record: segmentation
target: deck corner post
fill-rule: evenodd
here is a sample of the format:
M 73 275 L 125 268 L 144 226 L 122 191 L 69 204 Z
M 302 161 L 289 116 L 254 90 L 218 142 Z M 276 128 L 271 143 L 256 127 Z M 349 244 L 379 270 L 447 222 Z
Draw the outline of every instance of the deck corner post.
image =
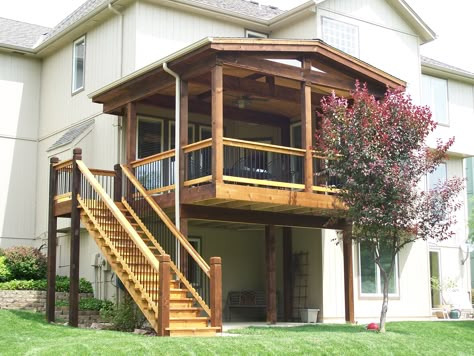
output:
M 344 279 L 345 301 L 345 319 L 347 323 L 355 324 L 354 301 L 353 272 L 353 251 L 352 228 L 352 222 L 346 220 L 346 222 L 343 231 L 343 248 L 344 270 Z
M 48 222 L 48 233 L 47 278 L 47 287 L 46 310 L 46 318 L 48 322 L 55 322 L 55 290 L 56 282 L 55 284 L 56 270 L 56 254 L 57 242 L 56 238 L 57 230 L 57 218 L 55 214 L 55 201 L 54 199 L 57 193 L 57 183 L 58 173 L 54 166 L 60 160 L 56 157 L 51 157 L 50 162 L 49 201 Z
M 211 316 L 211 327 L 218 327 L 220 332 L 222 329 L 222 264 L 221 257 L 210 257 L 210 290 L 211 294 L 210 298 Z
M 120 202 L 122 197 L 122 169 L 120 164 L 115 164 L 114 167 L 115 174 L 114 179 L 114 194 L 113 198 L 115 202 Z
M 71 192 L 71 233 L 70 256 L 70 280 L 69 303 L 69 326 L 78 327 L 79 295 L 79 272 L 80 250 L 80 212 L 78 206 L 78 195 L 80 191 L 81 177 L 77 162 L 78 160 L 82 160 L 82 148 L 74 148 L 73 153 L 72 183 Z
M 271 324 L 275 324 L 277 321 L 277 308 L 276 285 L 276 233 L 274 225 L 265 225 L 265 263 L 266 285 L 266 303 L 267 307 L 266 312 L 266 319 L 267 323 Z
M 212 69 L 211 76 L 212 100 L 212 112 L 211 114 L 212 126 L 212 178 L 214 183 L 217 184 L 222 183 L 223 179 L 224 156 L 223 135 L 223 68 L 222 64 L 216 64 Z
M 171 279 L 170 270 L 170 255 L 159 255 L 159 282 L 158 305 L 158 336 L 169 336 L 170 334 L 168 329 L 170 325 L 170 283 Z

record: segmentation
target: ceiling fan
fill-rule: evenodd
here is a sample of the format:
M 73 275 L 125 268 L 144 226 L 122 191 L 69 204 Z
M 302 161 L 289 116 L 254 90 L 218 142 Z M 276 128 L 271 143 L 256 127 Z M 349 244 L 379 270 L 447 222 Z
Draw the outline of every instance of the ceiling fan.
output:
M 236 96 L 229 94 L 231 96 L 235 98 L 232 102 L 232 103 L 240 109 L 244 109 L 253 102 L 259 102 L 257 101 L 264 102 L 269 100 L 265 98 L 248 95 L 242 95 Z

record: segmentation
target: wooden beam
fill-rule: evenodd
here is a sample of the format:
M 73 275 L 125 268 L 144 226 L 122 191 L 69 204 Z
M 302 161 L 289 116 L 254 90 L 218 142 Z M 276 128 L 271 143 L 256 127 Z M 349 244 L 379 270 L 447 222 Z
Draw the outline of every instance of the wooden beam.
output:
M 313 71 L 304 72 L 299 68 L 284 64 L 254 57 L 237 54 L 223 54 L 218 56 L 223 64 L 227 66 L 241 68 L 269 75 L 273 75 L 278 77 L 285 78 L 297 81 L 303 81 L 312 84 L 343 91 L 351 91 L 354 87 L 355 79 L 347 79 L 343 77 L 336 76 L 332 74 Z
M 292 266 L 292 231 L 291 227 L 283 227 L 283 287 L 284 319 L 286 321 L 292 321 L 293 301 L 293 289 Z
M 57 218 L 55 214 L 55 203 L 54 198 L 57 193 L 57 182 L 58 174 L 54 167 L 54 164 L 58 163 L 59 159 L 53 156 L 50 160 L 50 174 L 49 197 L 48 236 L 48 249 L 47 272 L 47 288 L 46 311 L 46 318 L 48 322 L 55 322 L 55 294 L 56 260 L 57 238 Z
M 212 178 L 214 183 L 221 183 L 223 179 L 223 119 L 224 115 L 223 110 L 223 70 L 222 65 L 215 65 L 212 70 L 211 86 L 212 88 L 212 111 L 211 115 L 212 127 Z
M 342 229 L 344 225 L 338 220 L 332 221 L 329 217 L 306 215 L 301 215 L 280 213 L 250 210 L 226 208 L 207 206 L 182 204 L 182 216 L 191 219 L 207 220 L 233 222 L 239 223 L 284 226 L 304 227 L 309 228 Z
M 344 267 L 344 279 L 345 301 L 345 318 L 346 322 L 353 324 L 355 323 L 354 306 L 354 299 L 353 276 L 353 251 L 352 246 L 353 242 L 352 237 L 352 223 L 346 222 L 343 231 L 343 245 Z
M 267 323 L 271 324 L 275 324 L 277 321 L 277 314 L 276 281 L 276 242 L 275 225 L 265 225 L 265 248 L 266 282 L 266 319 Z
M 126 163 L 129 164 L 137 159 L 137 155 L 136 149 L 137 139 L 137 123 L 136 102 L 128 102 L 126 108 L 126 116 L 127 120 L 126 133 Z
M 211 257 L 210 262 L 210 288 L 211 326 L 220 328 L 220 331 L 222 331 L 222 263 L 220 257 Z
M 80 191 L 81 175 L 77 165 L 77 161 L 82 159 L 82 150 L 79 148 L 74 148 L 73 153 L 72 189 L 71 190 L 72 194 L 71 205 L 72 203 L 71 220 L 71 231 L 70 254 L 70 277 L 69 304 L 69 326 L 78 327 L 79 297 L 79 279 L 80 243 L 80 210 L 79 210 L 77 197 Z

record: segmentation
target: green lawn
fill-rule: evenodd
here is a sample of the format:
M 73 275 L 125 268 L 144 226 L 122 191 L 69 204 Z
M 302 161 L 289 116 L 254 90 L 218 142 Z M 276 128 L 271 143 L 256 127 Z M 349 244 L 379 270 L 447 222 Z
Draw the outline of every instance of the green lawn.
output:
M 384 335 L 366 331 L 363 326 L 335 325 L 313 325 L 291 328 L 251 328 L 232 331 L 238 336 L 230 337 L 198 338 L 164 338 L 143 336 L 118 332 L 77 329 L 44 323 L 44 315 L 28 312 L 0 310 L 0 355 L 93 355 L 152 355 L 157 354 L 184 355 L 299 354 L 376 355 L 474 355 L 474 321 L 412 322 L 387 323 L 388 332 Z

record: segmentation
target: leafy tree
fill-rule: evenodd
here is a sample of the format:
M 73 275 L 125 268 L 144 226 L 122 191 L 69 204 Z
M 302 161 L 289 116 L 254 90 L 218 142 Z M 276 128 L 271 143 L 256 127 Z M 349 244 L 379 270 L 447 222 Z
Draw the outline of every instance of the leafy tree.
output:
M 380 331 L 385 333 L 385 323 L 388 304 L 389 282 L 393 274 L 397 255 L 403 247 L 418 240 L 444 240 L 453 236 L 452 225 L 456 223 L 454 212 L 462 207 L 457 198 L 463 187 L 463 179 L 455 178 L 437 184 L 434 189 L 427 191 L 420 190 L 420 183 L 427 174 L 433 172 L 446 157 L 446 152 L 455 140 L 451 139 L 444 143 L 439 141 L 434 149 L 428 148 L 424 140 L 437 127 L 428 108 L 414 105 L 401 89 L 388 89 L 383 99 L 379 100 L 370 95 L 366 86 L 362 86 L 357 82 L 350 100 L 332 95 L 321 101 L 320 126 L 316 133 L 317 150 L 324 152 L 330 161 L 326 172 L 342 181 L 338 198 L 347 208 L 346 217 L 353 222 L 352 239 L 359 243 L 363 243 L 371 249 L 383 282 L 383 300 L 380 318 Z M 381 260 L 381 250 L 385 254 Z

